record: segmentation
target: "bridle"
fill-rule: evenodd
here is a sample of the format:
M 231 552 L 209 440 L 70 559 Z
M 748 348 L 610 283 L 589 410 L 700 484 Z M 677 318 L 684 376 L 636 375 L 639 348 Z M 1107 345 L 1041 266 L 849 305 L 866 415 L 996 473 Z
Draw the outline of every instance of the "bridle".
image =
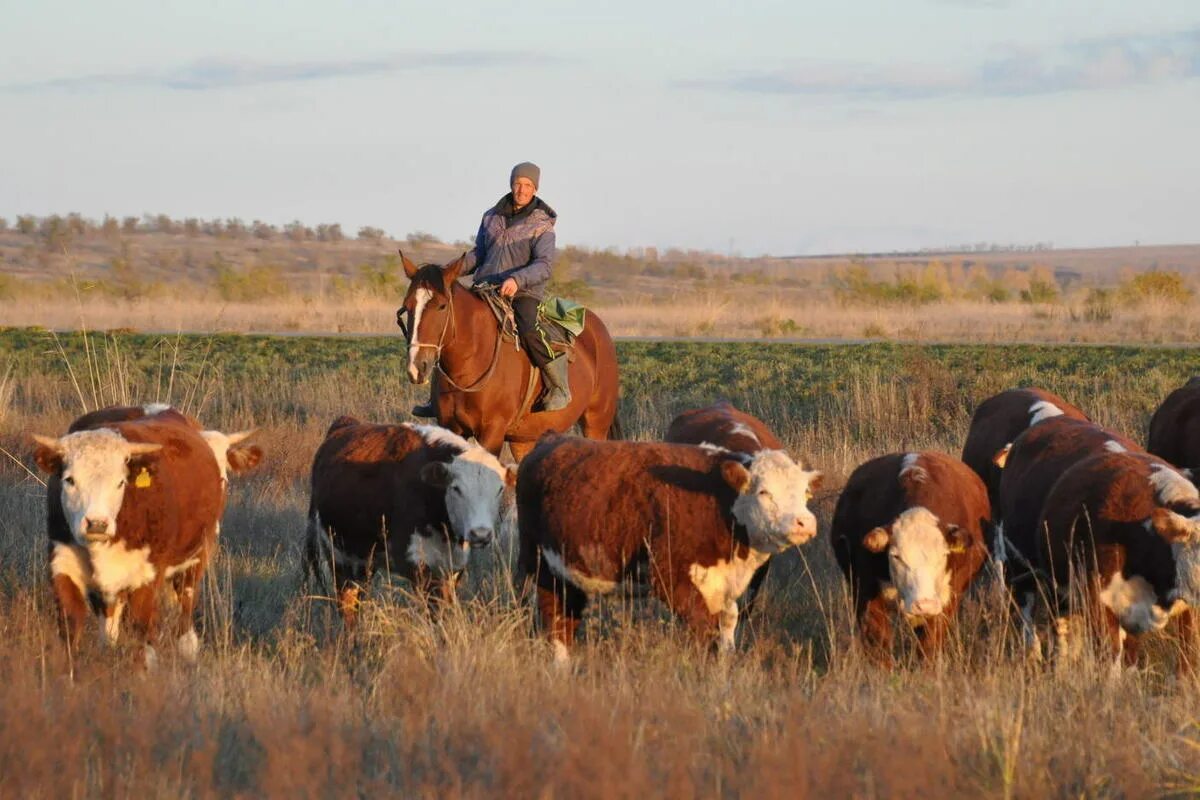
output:
M 411 348 L 416 347 L 435 348 L 435 366 L 453 390 L 469 393 L 474 393 L 482 390 L 483 386 L 491 376 L 497 366 L 503 337 L 497 332 L 496 343 L 490 365 L 480 377 L 468 386 L 462 386 L 453 379 L 441 364 L 441 356 L 448 330 L 451 334 L 451 342 L 457 334 L 457 323 L 453 295 L 456 281 L 452 283 L 447 292 L 447 314 L 436 344 L 413 341 L 417 333 L 414 329 L 411 333 L 399 314 L 396 320 Z

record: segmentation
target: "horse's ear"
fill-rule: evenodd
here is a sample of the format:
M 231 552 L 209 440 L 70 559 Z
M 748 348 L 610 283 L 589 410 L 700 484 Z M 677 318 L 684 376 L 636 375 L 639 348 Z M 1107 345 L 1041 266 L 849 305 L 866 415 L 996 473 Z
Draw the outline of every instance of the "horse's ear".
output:
M 419 268 L 417 265 L 405 256 L 402 250 L 398 250 L 406 276 L 410 279 L 414 278 Z
M 442 268 L 444 280 L 447 286 L 454 282 L 459 276 L 465 264 L 467 254 L 465 251 L 459 258 Z

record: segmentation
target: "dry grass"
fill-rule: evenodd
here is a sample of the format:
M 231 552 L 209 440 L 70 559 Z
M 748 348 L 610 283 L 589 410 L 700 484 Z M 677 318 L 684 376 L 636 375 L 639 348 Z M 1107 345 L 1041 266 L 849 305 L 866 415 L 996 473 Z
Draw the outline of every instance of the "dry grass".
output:
M 787 399 L 768 393 L 743 401 L 829 474 L 832 489 L 817 499 L 822 538 L 781 558 L 768 585 L 767 604 L 735 656 L 724 664 L 705 655 L 662 610 L 616 597 L 590 615 L 575 674 L 556 674 L 542 645 L 530 636 L 530 611 L 514 603 L 504 546 L 487 553 L 468 583 L 462 606 L 432 620 L 416 609 L 400 583 L 376 591 L 357 636 L 346 639 L 327 623 L 327 603 L 303 595 L 297 573 L 308 461 L 330 418 L 345 411 L 376 419 L 396 418 L 413 393 L 386 396 L 328 374 L 271 386 L 221 385 L 205 422 L 230 429 L 256 425 L 269 456 L 262 471 L 234 484 L 223 530 L 223 554 L 205 586 L 201 662 L 193 671 L 167 657 L 164 668 L 148 676 L 131 675 L 126 658 L 89 645 L 70 662 L 56 640 L 46 584 L 42 487 L 13 463 L 0 470 L 0 796 L 149 796 L 692 797 L 1139 797 L 1200 792 L 1200 686 L 1172 675 L 1170 646 L 1160 646 L 1149 668 L 1114 676 L 1104 662 L 1087 659 L 1068 672 L 1030 670 L 1013 656 L 1005 614 L 987 590 L 972 599 L 942 661 L 885 672 L 870 666 L 855 647 L 842 584 L 824 540 L 838 485 L 866 457 L 898 447 L 959 450 L 968 420 L 964 413 L 930 422 L 947 382 L 934 373 L 901 396 L 891 375 L 864 376 L 809 417 L 789 414 Z M 25 454 L 24 431 L 62 431 L 81 403 L 67 382 L 31 376 L 11 391 L 2 446 Z M 1087 404 L 1100 418 L 1139 437 L 1145 416 L 1131 389 L 1120 388 Z M 669 417 L 671 398 L 642 399 L 625 407 L 630 435 L 653 438 Z
M 1027 342 L 1058 343 L 1192 343 L 1200 338 L 1200 306 L 1149 302 L 1115 309 L 1103 320 L 1090 318 L 1080 297 L 1055 305 L 946 301 L 917 306 L 840 305 L 823 292 L 746 287 L 669 293 L 655 296 L 642 292 L 626 296 L 611 290 L 598 291 L 588 305 L 603 318 L 614 335 L 630 337 L 714 337 L 829 340 L 878 339 L 896 341 L 1000 343 Z M 244 302 L 227 302 L 201 296 L 128 300 L 88 295 L 74 301 L 31 298 L 0 307 L 0 326 L 76 330 L 85 319 L 90 329 L 159 332 L 227 332 L 399 334 L 394 318 L 397 302 L 364 295 L 291 297 Z

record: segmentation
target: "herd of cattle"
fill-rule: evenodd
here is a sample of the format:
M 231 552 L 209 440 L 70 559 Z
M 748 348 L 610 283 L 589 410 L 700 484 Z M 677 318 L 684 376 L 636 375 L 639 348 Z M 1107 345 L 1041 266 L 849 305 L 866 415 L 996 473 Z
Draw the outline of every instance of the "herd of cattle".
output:
M 521 576 L 534 584 L 543 629 L 558 660 L 567 661 L 588 597 L 641 581 L 700 636 L 724 651 L 733 648 L 739 616 L 750 613 L 773 554 L 816 538 L 818 521 L 808 506 L 823 475 L 790 455 L 762 421 L 724 402 L 678 415 L 659 442 L 602 441 L 547 434 L 517 468 L 503 466 L 492 454 L 440 427 L 416 424 L 373 424 L 342 416 L 331 425 L 313 460 L 304 562 L 307 575 L 331 591 L 346 625 L 351 627 L 372 572 L 384 570 L 407 577 L 434 605 L 455 599 L 455 585 L 475 549 L 492 543 L 515 489 Z M 1100 625 L 1116 659 L 1136 657 L 1137 637 L 1178 618 L 1182 633 L 1192 630 L 1192 610 L 1200 601 L 1200 497 L 1187 466 L 1200 465 L 1200 377 L 1168 395 L 1153 417 L 1146 448 L 1089 420 L 1082 410 L 1041 389 L 1011 389 L 984 401 L 975 412 L 960 460 L 939 452 L 892 453 L 855 468 L 837 501 L 829 541 L 848 582 L 862 641 L 877 659 L 890 663 L 895 623 L 912 625 L 922 654 L 936 653 L 966 591 L 990 563 L 1009 588 L 1030 654 L 1041 655 L 1038 619 L 1049 621 L 1047 646 L 1065 647 L 1080 616 L 1070 616 L 1074 596 Z M 35 462 L 46 472 L 50 575 L 65 641 L 75 649 L 90 612 L 99 616 L 102 640 L 116 642 L 126 606 L 146 664 L 153 664 L 165 585 L 178 601 L 177 646 L 182 658 L 195 659 L 199 645 L 192 618 L 198 583 L 217 548 L 228 477 L 256 466 L 263 451 L 244 442 L 250 432 L 222 434 L 165 405 L 110 407 L 78 418 L 61 438 L 36 436 Z

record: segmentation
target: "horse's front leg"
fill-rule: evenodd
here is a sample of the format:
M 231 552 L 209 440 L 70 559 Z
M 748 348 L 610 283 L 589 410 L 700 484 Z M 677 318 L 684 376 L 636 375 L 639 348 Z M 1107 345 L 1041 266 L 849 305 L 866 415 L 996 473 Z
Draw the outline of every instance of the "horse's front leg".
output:
M 489 425 L 475 435 L 480 446 L 498 458 L 505 440 L 505 427 L 497 425 Z

